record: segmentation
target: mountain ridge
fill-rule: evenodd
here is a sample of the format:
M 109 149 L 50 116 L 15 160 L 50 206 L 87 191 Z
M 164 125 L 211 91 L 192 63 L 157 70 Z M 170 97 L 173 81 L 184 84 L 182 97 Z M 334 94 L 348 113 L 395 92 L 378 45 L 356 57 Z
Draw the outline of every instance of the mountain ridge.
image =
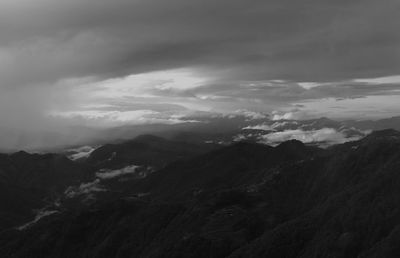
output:
M 397 233 L 400 222 L 400 211 L 396 205 L 400 200 L 400 142 L 392 139 L 400 134 L 392 129 L 372 133 L 363 139 L 322 149 L 304 144 L 295 140 L 284 142 L 274 147 L 248 142 L 241 142 L 174 161 L 141 179 L 114 182 L 122 192 L 99 192 L 98 198 L 108 196 L 109 200 L 103 199 L 75 211 L 65 208 L 59 212 L 43 219 L 22 231 L 8 231 L 0 234 L 0 252 L 11 257 L 27 257 L 31 255 L 39 257 L 182 257 L 338 257 L 396 257 L 400 240 Z

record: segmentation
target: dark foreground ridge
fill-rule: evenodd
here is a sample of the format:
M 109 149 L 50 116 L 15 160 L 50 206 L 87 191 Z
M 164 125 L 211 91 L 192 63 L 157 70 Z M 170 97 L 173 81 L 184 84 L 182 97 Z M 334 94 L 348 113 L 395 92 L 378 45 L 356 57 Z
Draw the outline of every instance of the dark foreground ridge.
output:
M 52 156 L 46 157 L 53 163 L 53 171 L 64 171 L 56 166 L 60 162 L 69 169 L 80 169 L 93 176 L 92 169 L 100 169 L 102 162 L 109 167 L 120 167 L 117 160 L 106 162 L 113 152 L 127 153 L 120 161 L 124 165 L 130 165 L 132 153 L 140 153 L 141 157 L 136 162 L 151 162 L 150 155 L 159 155 L 164 162 L 150 165 L 160 168 L 143 178 L 110 181 L 108 186 L 119 191 L 104 191 L 85 206 L 75 207 L 73 203 L 23 229 L 4 228 L 0 236 L 0 257 L 252 257 L 400 257 L 400 133 L 393 130 L 376 131 L 361 140 L 321 149 L 305 145 L 297 141 L 285 142 L 276 147 L 250 143 L 240 143 L 217 149 L 199 145 L 196 152 L 194 146 L 148 136 L 139 138 L 132 142 L 108 146 L 95 152 L 84 162 L 77 164 Z M 8 155 L 0 158 L 0 174 L 3 182 L 15 164 L 13 160 L 30 154 L 21 153 L 14 157 Z M 36 178 L 28 169 L 18 168 L 25 177 Z M 20 193 L 15 197 L 24 196 L 18 205 L 25 205 L 26 194 Z M 58 192 L 46 185 L 46 191 Z M 14 188 L 2 188 L 3 192 Z M 55 187 L 59 182 L 53 179 Z M 45 157 L 36 156 L 40 161 Z

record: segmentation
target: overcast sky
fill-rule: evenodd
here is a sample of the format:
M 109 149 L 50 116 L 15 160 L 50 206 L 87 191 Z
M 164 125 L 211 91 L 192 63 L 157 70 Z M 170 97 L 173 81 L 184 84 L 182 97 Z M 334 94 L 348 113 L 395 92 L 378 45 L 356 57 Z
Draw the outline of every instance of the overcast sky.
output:
M 305 114 L 343 118 L 386 117 L 400 114 L 400 1 L 392 0 L 174 0 L 0 0 L 0 122 L 2 126 L 32 128 L 50 126 L 50 120 L 66 126 L 80 122 L 90 125 L 118 125 L 126 123 L 159 122 L 177 122 L 180 116 L 194 111 L 227 112 L 242 109 L 261 112 L 300 110 Z

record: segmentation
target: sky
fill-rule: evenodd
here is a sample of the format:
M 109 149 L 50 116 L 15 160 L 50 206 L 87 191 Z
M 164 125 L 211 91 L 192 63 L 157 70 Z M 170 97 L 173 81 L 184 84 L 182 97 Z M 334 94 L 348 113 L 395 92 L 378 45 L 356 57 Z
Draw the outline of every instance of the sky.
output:
M 0 127 L 30 130 L 41 130 L 79 125 L 104 127 L 146 123 L 179 123 L 183 117 L 199 111 L 228 113 L 239 110 L 277 114 L 297 112 L 296 118 L 311 116 L 325 116 L 341 119 L 377 118 L 395 116 L 400 113 L 400 2 L 396 0 L 298 0 L 107 0 L 0 0 Z

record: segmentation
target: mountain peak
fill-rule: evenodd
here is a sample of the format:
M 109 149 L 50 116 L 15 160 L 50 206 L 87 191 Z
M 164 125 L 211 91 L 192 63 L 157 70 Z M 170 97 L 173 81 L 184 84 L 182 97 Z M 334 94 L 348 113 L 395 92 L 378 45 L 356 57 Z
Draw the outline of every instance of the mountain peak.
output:
M 302 149 L 306 147 L 304 143 L 298 140 L 292 139 L 294 140 L 290 140 L 283 142 L 276 147 L 276 148 L 280 148 L 284 149 L 288 148 L 295 149 Z
M 11 154 L 11 157 L 23 159 L 27 158 L 32 156 L 33 155 L 25 151 L 22 150 Z

